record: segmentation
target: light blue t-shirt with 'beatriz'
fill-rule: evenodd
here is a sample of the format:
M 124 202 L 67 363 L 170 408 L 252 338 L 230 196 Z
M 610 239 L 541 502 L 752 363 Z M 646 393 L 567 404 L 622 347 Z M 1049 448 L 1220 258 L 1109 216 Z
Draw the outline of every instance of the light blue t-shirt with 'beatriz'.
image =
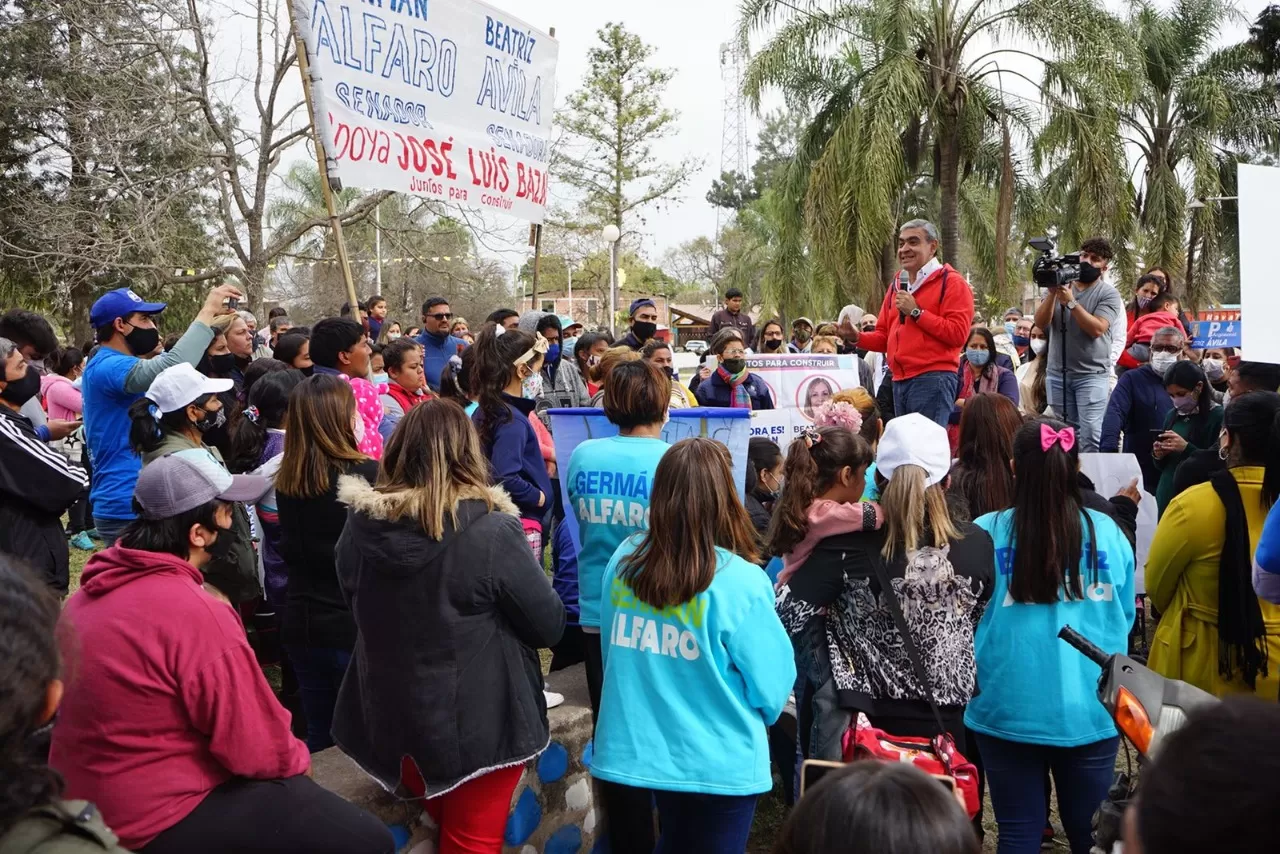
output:
M 595 628 L 600 626 L 600 583 L 605 569 L 619 544 L 631 535 L 648 528 L 649 504 L 654 475 L 659 462 L 670 446 L 661 439 L 620 436 L 584 441 L 572 452 L 567 473 L 567 491 L 571 507 L 566 511 L 574 513 L 578 522 L 580 545 L 578 560 L 581 619 L 582 627 Z

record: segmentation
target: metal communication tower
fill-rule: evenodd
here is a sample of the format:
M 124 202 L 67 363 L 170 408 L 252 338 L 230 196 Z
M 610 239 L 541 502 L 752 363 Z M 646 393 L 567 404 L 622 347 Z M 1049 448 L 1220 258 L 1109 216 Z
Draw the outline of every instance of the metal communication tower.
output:
M 746 101 L 743 91 L 743 79 L 747 55 L 745 47 L 739 42 L 735 41 L 720 44 L 720 58 L 723 93 L 722 143 L 720 169 L 721 173 L 734 172 L 744 175 L 749 174 L 748 135 L 748 118 Z M 721 215 L 725 212 L 723 208 L 717 208 L 717 232 L 719 228 Z

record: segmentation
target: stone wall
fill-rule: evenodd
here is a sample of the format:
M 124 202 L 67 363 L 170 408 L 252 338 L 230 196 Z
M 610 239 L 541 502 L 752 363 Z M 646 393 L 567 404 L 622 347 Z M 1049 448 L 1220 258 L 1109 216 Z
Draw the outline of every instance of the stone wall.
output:
M 548 712 L 552 741 L 547 750 L 527 766 L 514 792 L 505 834 L 506 854 L 577 854 L 604 850 L 596 841 L 600 821 L 590 774 L 592 722 L 583 669 L 581 665 L 547 676 L 550 689 L 566 696 L 564 704 Z M 313 772 L 317 783 L 378 816 L 391 827 L 402 852 L 413 854 L 434 854 L 436 829 L 417 801 L 396 801 L 336 747 L 313 756 Z

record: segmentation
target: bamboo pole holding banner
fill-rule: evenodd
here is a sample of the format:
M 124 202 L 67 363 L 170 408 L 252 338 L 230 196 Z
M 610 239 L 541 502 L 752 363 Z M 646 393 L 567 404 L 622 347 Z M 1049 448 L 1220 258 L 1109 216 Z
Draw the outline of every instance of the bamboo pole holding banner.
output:
M 331 230 L 335 241 L 338 260 L 342 274 L 353 319 L 360 321 L 360 303 L 354 284 L 341 221 L 329 176 L 328 163 L 316 118 L 312 92 L 312 82 L 306 42 L 299 31 L 292 0 L 286 0 L 292 34 L 294 39 L 298 65 L 302 78 L 305 103 L 311 127 L 316 159 Z
M 534 249 L 532 276 L 532 289 L 530 310 L 538 310 L 537 299 L 538 295 L 540 272 L 542 224 L 531 225 L 529 243 Z M 549 28 L 549 36 L 554 38 L 557 29 L 553 26 Z

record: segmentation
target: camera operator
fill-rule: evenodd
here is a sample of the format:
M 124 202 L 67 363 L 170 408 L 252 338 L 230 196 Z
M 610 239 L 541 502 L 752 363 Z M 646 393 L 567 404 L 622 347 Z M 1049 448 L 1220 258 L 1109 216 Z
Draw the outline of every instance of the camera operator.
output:
M 958 372 L 961 351 L 968 339 L 975 303 L 970 285 L 958 271 L 935 258 L 939 241 L 937 229 L 932 223 L 917 219 L 903 224 L 899 233 L 898 260 L 903 267 L 886 294 L 873 331 L 862 331 L 846 316 L 837 331 L 847 344 L 874 352 L 885 353 L 892 377 L 893 408 L 897 416 L 917 412 L 945 427 L 958 393 Z
M 1034 323 L 1048 334 L 1046 374 L 1046 390 L 1049 404 L 1060 417 L 1078 428 L 1081 452 L 1097 452 L 1110 389 L 1113 334 L 1124 335 L 1124 303 L 1118 291 L 1102 279 L 1113 256 L 1111 244 L 1103 237 L 1091 237 L 1082 244 L 1079 254 L 1079 279 L 1049 289 L 1035 314 Z

